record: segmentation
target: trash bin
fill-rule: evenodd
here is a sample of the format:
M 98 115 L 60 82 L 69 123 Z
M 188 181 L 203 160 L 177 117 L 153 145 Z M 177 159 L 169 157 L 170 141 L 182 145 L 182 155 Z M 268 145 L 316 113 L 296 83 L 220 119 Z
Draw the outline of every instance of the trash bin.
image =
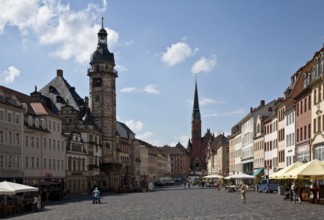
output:
M 284 195 L 285 190 L 283 186 L 278 186 L 278 194 L 280 195 Z

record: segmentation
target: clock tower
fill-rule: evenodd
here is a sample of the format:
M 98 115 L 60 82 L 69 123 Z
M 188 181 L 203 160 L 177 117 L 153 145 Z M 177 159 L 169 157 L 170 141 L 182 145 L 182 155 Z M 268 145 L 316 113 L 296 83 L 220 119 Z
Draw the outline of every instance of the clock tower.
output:
M 116 154 L 117 145 L 116 140 L 116 128 L 117 124 L 116 117 L 116 79 L 118 75 L 117 71 L 114 69 L 115 65 L 114 54 L 108 50 L 107 36 L 108 36 L 103 24 L 103 17 L 102 19 L 102 26 L 97 35 L 98 39 L 96 50 L 92 53 L 90 61 L 90 68 L 88 69 L 88 73 L 90 85 L 89 98 L 89 104 L 94 122 L 103 135 L 102 138 L 103 161 L 104 163 L 117 161 Z

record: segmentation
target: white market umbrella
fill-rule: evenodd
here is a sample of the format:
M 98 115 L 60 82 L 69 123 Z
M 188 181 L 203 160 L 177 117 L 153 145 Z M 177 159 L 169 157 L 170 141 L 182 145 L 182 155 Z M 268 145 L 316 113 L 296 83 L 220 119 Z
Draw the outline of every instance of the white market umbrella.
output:
M 255 179 L 255 176 L 250 175 L 242 173 L 237 173 L 239 174 L 236 174 L 225 177 L 225 179 Z
M 31 192 L 31 191 L 35 192 L 39 190 L 38 188 L 26 185 L 16 183 L 5 181 L 1 182 L 0 183 L 0 194 L 3 193 L 3 195 L 10 195 L 18 193 L 27 192 Z M 6 193 L 8 194 L 5 194 Z
M 0 195 L 15 195 L 15 191 L 13 190 L 11 190 L 4 188 L 1 187 L 0 190 Z
M 215 174 L 211 175 L 205 176 L 202 178 L 210 179 L 214 179 L 212 178 L 219 179 L 225 178 L 223 176 Z

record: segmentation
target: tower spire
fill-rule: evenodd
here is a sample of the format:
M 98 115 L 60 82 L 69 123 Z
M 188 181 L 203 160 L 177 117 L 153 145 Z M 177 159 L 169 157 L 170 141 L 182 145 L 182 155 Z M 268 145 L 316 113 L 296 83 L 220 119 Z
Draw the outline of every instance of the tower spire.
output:
M 103 16 L 101 17 L 102 23 L 102 29 L 104 29 L 104 24 L 103 23 L 104 17 Z
M 194 99 L 193 112 L 192 119 L 195 120 L 193 119 L 198 119 L 200 122 L 200 117 L 199 102 L 198 94 L 197 83 L 197 76 L 196 74 L 195 87 Z

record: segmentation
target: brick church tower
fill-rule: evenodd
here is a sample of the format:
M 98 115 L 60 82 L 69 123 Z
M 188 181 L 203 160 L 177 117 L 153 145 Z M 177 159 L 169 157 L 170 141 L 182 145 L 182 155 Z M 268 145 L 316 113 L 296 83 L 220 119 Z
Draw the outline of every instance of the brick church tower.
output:
M 207 146 L 205 143 L 204 138 L 202 138 L 201 120 L 201 116 L 199 106 L 198 90 L 197 85 L 197 80 L 196 78 L 195 86 L 194 99 L 192 117 L 191 139 L 191 142 L 189 139 L 188 148 L 190 157 L 191 167 L 191 172 L 194 173 L 200 173 L 206 170 L 207 169 L 206 158 L 206 150 L 205 150 Z

